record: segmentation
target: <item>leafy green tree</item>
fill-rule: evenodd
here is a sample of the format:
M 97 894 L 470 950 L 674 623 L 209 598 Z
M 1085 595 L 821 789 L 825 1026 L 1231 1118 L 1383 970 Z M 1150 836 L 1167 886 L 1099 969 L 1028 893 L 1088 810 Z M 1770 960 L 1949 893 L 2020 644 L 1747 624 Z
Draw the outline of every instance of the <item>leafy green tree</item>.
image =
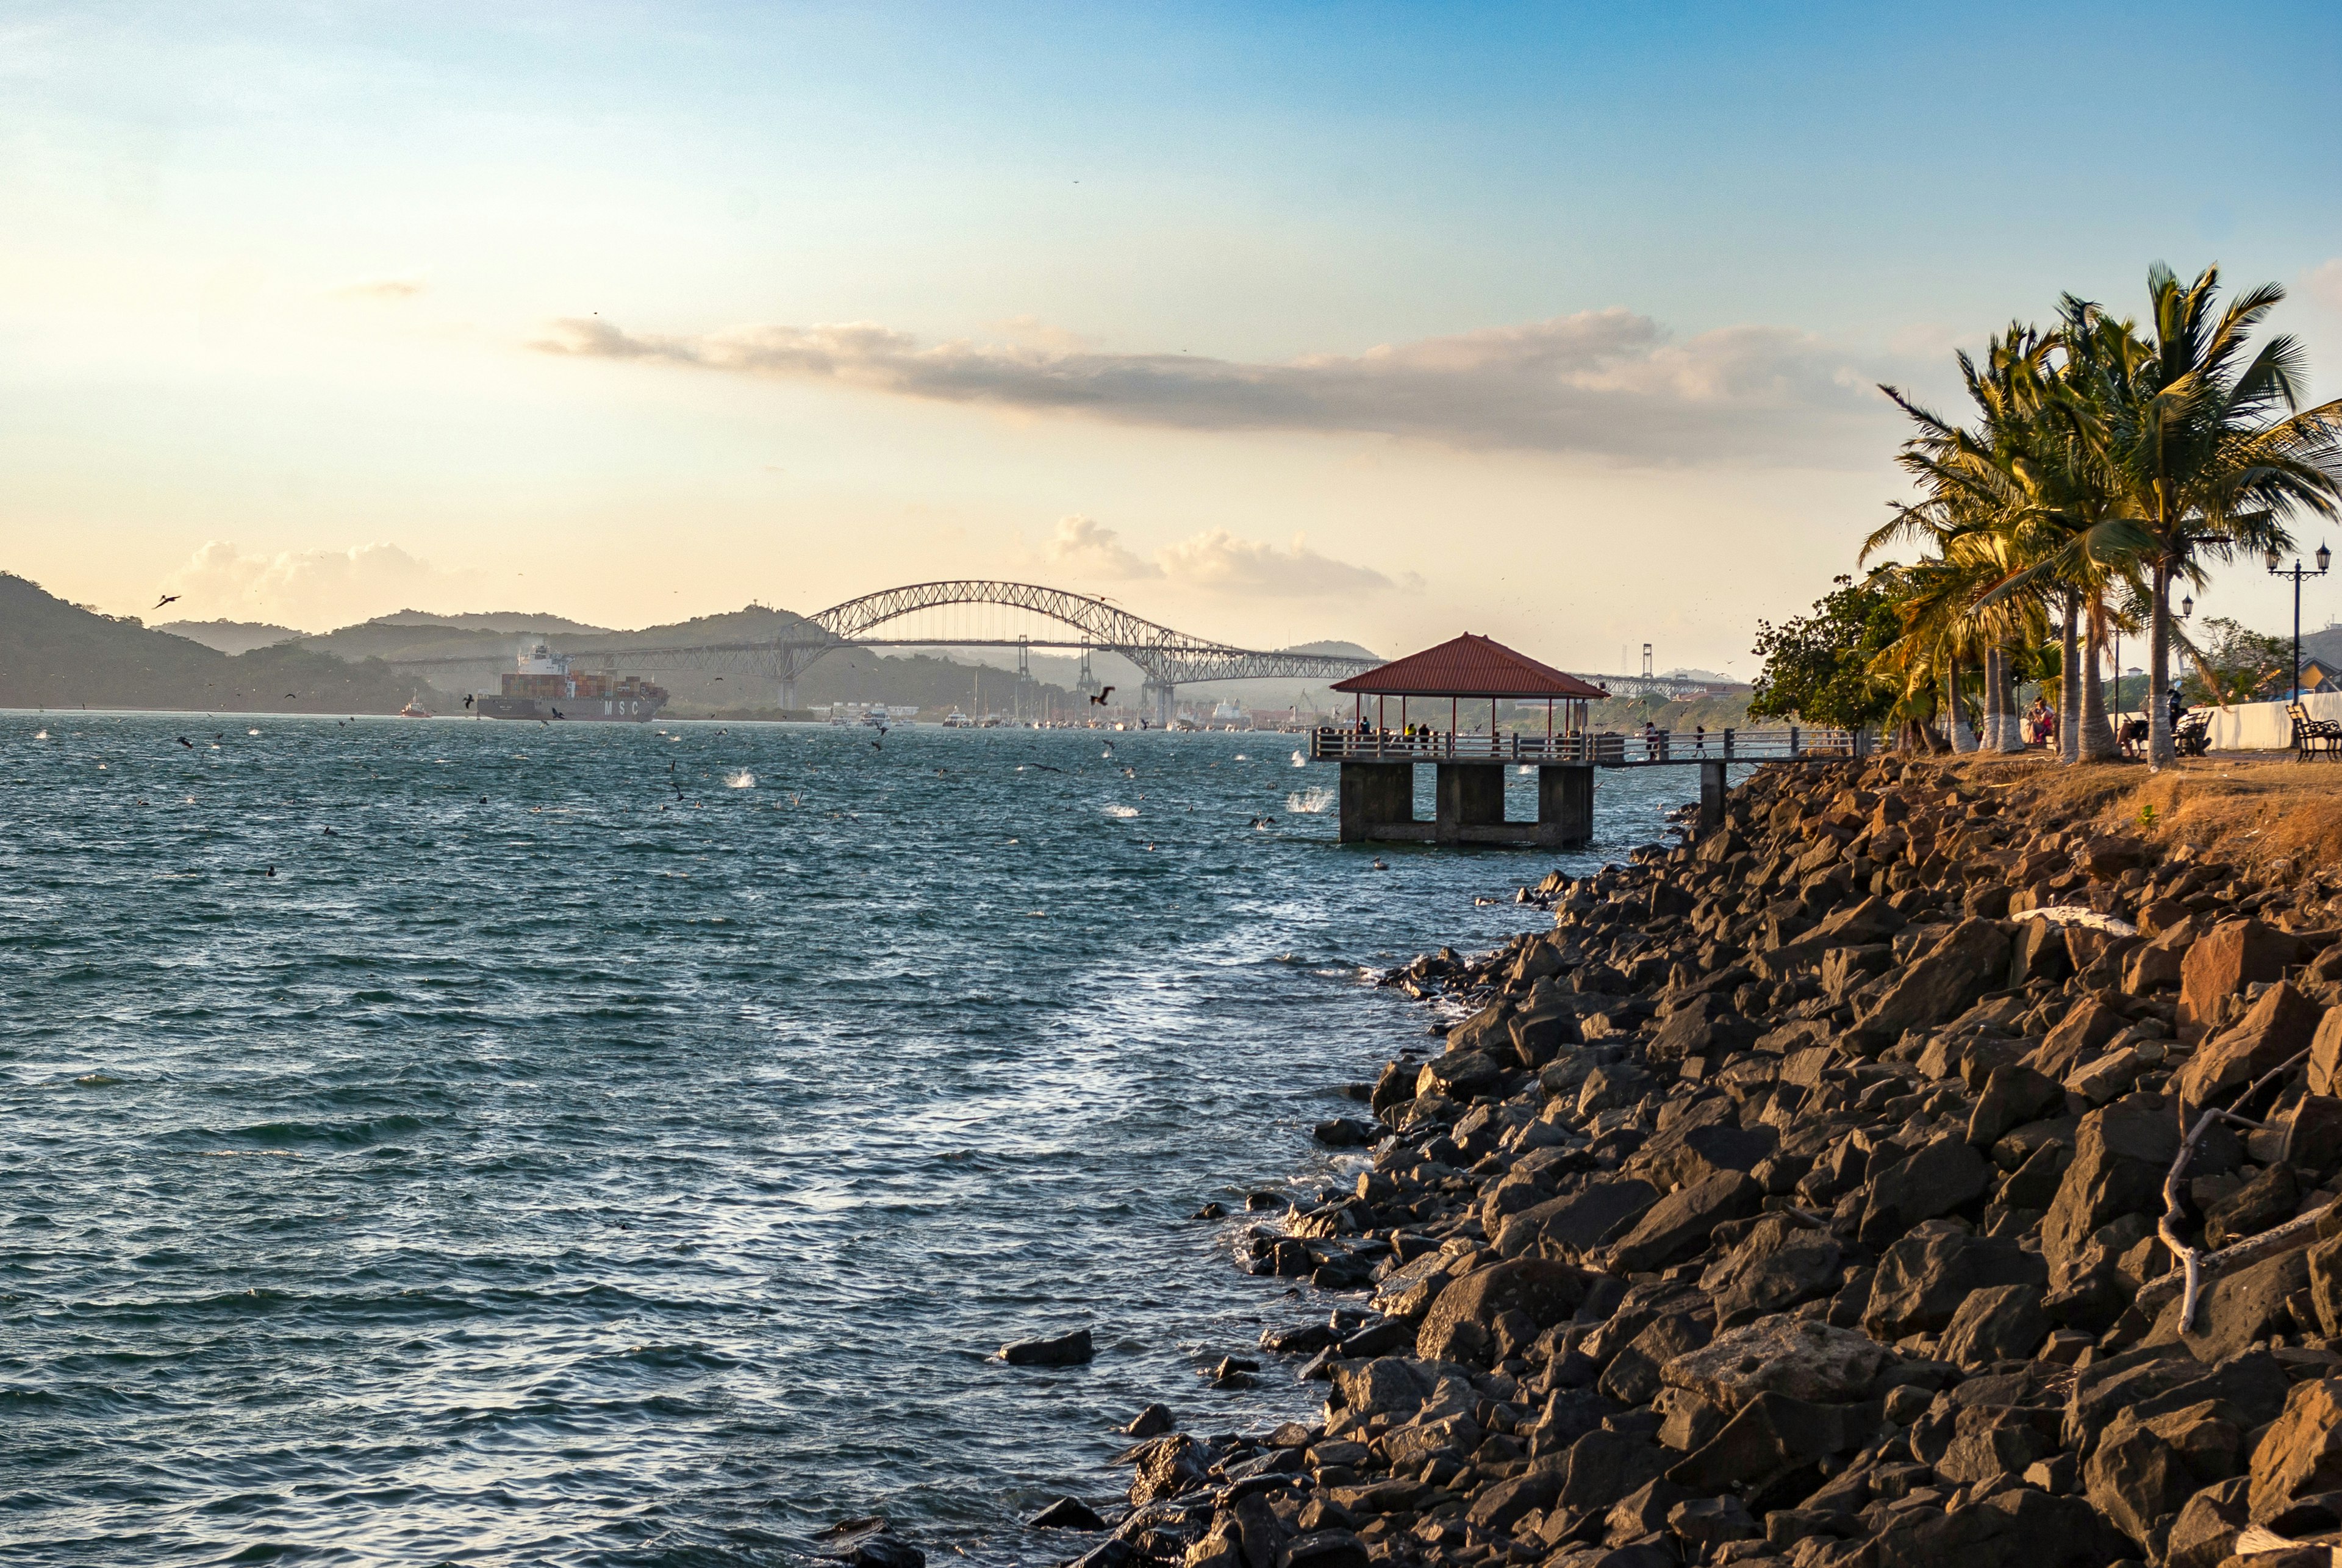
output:
M 1876 574 L 1860 582 L 1844 574 L 1834 579 L 1835 590 L 1814 604 L 1813 613 L 1777 625 L 1761 620 L 1754 651 L 1767 662 L 1756 681 L 1749 712 L 1752 717 L 1797 717 L 1807 723 L 1853 729 L 1879 722 L 1892 713 L 1897 694 L 1896 684 L 1874 673 L 1872 664 L 1903 633 L 1893 596 Z

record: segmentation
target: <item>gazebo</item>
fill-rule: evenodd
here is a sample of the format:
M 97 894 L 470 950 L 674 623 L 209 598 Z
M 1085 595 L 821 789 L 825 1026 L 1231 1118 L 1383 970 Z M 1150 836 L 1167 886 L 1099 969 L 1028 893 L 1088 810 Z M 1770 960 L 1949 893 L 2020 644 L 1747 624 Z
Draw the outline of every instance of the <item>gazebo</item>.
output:
M 1311 744 L 1314 757 L 1340 762 L 1340 836 L 1346 843 L 1375 840 L 1562 847 L 1585 844 L 1591 836 L 1594 752 L 1586 731 L 1586 704 L 1607 696 L 1606 691 L 1486 637 L 1468 634 L 1334 684 L 1334 689 L 1355 695 L 1353 727 L 1318 731 Z M 1534 765 L 1538 771 L 1538 817 L 1535 823 L 1508 823 L 1504 816 L 1504 768 Z M 1501 704 L 1508 700 L 1545 704 L 1544 734 L 1506 734 L 1501 730 Z M 1436 766 L 1435 819 L 1426 823 L 1414 817 L 1414 767 L 1420 762 Z M 1486 730 L 1466 730 L 1466 701 L 1488 706 Z M 1371 721 L 1364 699 L 1376 698 Z

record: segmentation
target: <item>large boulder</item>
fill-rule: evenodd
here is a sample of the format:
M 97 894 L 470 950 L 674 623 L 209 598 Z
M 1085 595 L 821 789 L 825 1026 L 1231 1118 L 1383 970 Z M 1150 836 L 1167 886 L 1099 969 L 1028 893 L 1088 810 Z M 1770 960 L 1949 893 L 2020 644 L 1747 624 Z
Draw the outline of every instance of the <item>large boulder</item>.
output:
M 1894 1243 L 1883 1255 L 1873 1277 L 1862 1320 L 1864 1330 L 1877 1339 L 1890 1342 L 1916 1333 L 1938 1333 L 1948 1327 L 1962 1303 L 1975 1292 L 1997 1286 L 2022 1285 L 2039 1291 L 2048 1281 L 2043 1258 L 2022 1248 L 2015 1238 L 1991 1238 L 1972 1234 L 1947 1225 L 1923 1227 Z
M 2119 1215 L 2135 1213 L 2158 1214 L 2162 1212 L 2161 1187 L 2180 1140 L 2174 1115 L 2161 1102 L 2147 1096 L 2130 1096 L 2088 1113 L 2080 1123 L 2073 1157 L 2041 1226 L 2042 1253 L 2057 1283 L 2065 1284 L 2067 1270 L 2101 1227 Z
M 2028 1285 L 2006 1285 L 1977 1290 L 1959 1304 L 1945 1332 L 1938 1357 L 1971 1370 L 1999 1363 L 2029 1359 L 2046 1340 L 2053 1325 L 2042 1304 L 2040 1289 Z
M 1405 1418 L 1420 1408 L 1437 1383 L 1443 1368 L 1410 1358 L 1387 1356 L 1363 1362 L 1335 1362 L 1332 1366 L 1332 1383 L 1342 1408 L 1362 1414 Z
M 2189 1497 L 2203 1486 L 2235 1475 L 2241 1466 L 2244 1433 L 2217 1402 L 2208 1401 L 2143 1420 L 2133 1411 L 2120 1411 L 2097 1442 L 2082 1471 L 2088 1499 L 2112 1523 L 2149 1553 L 2157 1556 L 2175 1517 Z
M 1947 1135 L 1934 1140 L 1903 1159 L 1867 1174 L 1867 1193 L 1857 1237 L 1866 1247 L 1882 1247 L 1919 1222 L 1952 1213 L 1985 1194 L 1991 1171 L 1982 1155 L 1962 1136 Z
M 1586 1275 L 1566 1264 L 1539 1258 L 1520 1258 L 1476 1269 L 1448 1284 L 1434 1302 L 1417 1331 L 1416 1352 L 1421 1360 L 1487 1365 L 1496 1351 L 1496 1321 L 1509 1312 L 1522 1312 L 1539 1330 L 1566 1319 L 1586 1295 Z
M 1905 966 L 1875 998 L 1857 1009 L 1857 1024 L 1868 1034 L 1892 1039 L 1907 1030 L 1929 1028 L 1957 1015 L 2006 979 L 2010 940 L 1995 923 L 1975 919 L 1960 922 L 1927 954 Z
M 1873 1424 L 1857 1411 L 1845 1405 L 1819 1403 L 1770 1392 L 1759 1392 L 1737 1408 L 1716 1434 L 1667 1470 L 1666 1480 L 1694 1491 L 1714 1493 L 1731 1488 L 1758 1497 L 1777 1480 L 1806 1469 L 1830 1455 L 1859 1447 L 1871 1433 Z
M 2103 1568 L 2125 1556 L 2124 1543 L 2083 1497 L 2050 1493 L 2022 1484 L 1953 1510 L 1909 1507 L 1888 1514 L 1875 1536 L 1824 1543 L 1820 1550 L 1797 1554 L 1799 1568 Z
M 2198 1360 L 2216 1363 L 2237 1354 L 2277 1333 L 2290 1332 L 2294 1322 L 2289 1299 L 2309 1288 L 2308 1261 L 2302 1252 L 2292 1252 L 2210 1280 L 2203 1288 L 2193 1323 L 2183 1335 L 2177 1322 L 2184 1302 L 2177 1295 L 2166 1304 L 2146 1341 L 2152 1344 L 2183 1343 Z
M 2255 1447 L 2250 1459 L 2248 1503 L 2252 1519 L 2270 1518 L 2297 1496 L 2342 1489 L 2342 1377 L 2302 1382 L 2293 1387 L 2281 1413 Z
M 1647 1182 L 1633 1178 L 1591 1183 L 1576 1191 L 1526 1208 L 1504 1220 L 1496 1235 L 1496 1251 L 1506 1258 L 1523 1255 L 1543 1240 L 1575 1254 L 1590 1250 L 1608 1233 L 1650 1207 L 1659 1197 L 1658 1190 Z
M 2028 1059 L 2027 1064 L 2051 1080 L 2062 1082 L 2075 1068 L 2091 1058 L 2127 1026 L 2127 1019 L 2096 996 L 2086 996 L 2073 1007 Z
M 1702 1273 L 1698 1286 L 1714 1303 L 1719 1325 L 1728 1328 L 1783 1311 L 1801 1302 L 1831 1293 L 1841 1274 L 1841 1249 L 1834 1235 L 1789 1214 L 1768 1214 L 1757 1220 L 1740 1242 Z
M 1755 1214 L 1763 1203 L 1764 1189 L 1744 1174 L 1726 1171 L 1670 1194 L 1646 1211 L 1629 1232 L 1608 1248 L 1612 1273 L 1631 1273 L 1658 1269 L 1685 1259 L 1704 1247 L 1716 1225 Z
M 2279 982 L 2263 992 L 2238 1023 L 2201 1044 L 2176 1081 L 2183 1102 L 2191 1108 L 2225 1103 L 2235 1092 L 2311 1046 L 2321 1022 L 2324 1010 L 2288 983 Z
M 2311 1058 L 2308 1066 L 2308 1088 L 2312 1094 L 2324 1096 L 2342 1094 L 2342 1006 L 2326 1010 L 2313 1039 Z
M 1811 1403 L 1837 1403 L 1865 1400 L 1893 1357 L 1887 1349 L 1868 1337 L 1814 1319 L 1774 1315 L 1724 1333 L 1701 1348 L 1668 1360 L 1660 1372 L 1665 1384 L 1691 1391 L 1720 1409 L 1735 1409 L 1762 1393 L 1776 1393 Z
M 2272 928 L 2254 918 L 2222 923 L 2189 944 L 2182 967 L 2182 992 L 2178 1014 L 2180 1039 L 2193 1044 L 2217 1020 L 2224 1002 L 2251 983 L 2279 980 L 2287 964 L 2296 962 L 2300 944 L 2293 936 Z

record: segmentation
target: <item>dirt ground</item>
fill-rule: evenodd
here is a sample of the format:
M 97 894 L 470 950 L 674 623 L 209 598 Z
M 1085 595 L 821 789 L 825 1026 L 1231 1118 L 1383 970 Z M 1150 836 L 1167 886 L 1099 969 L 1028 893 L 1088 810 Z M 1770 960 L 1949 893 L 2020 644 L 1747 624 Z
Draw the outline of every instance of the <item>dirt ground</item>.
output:
M 2152 771 L 2142 762 L 2118 761 L 2065 767 L 2041 753 L 1938 760 L 1946 773 L 1976 785 L 2023 793 L 2016 809 L 2047 812 L 2157 840 L 2175 848 L 2184 843 L 2278 884 L 2342 871 L 2342 761 L 2296 761 L 2292 753 L 2222 753 Z

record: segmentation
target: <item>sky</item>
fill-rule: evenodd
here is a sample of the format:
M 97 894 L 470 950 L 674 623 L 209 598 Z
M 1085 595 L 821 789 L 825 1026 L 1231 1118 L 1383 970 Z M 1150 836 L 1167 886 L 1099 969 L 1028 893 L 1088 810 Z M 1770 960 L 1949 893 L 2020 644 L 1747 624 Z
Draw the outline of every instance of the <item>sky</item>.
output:
M 0 566 L 110 613 L 327 627 L 395 609 L 535 610 L 629 627 L 765 603 L 806 611 L 909 581 L 998 575 L 1096 593 L 1182 630 L 1258 647 L 1337 637 L 1395 654 L 1470 629 L 1585 671 L 1640 660 L 1753 674 L 1752 632 L 1817 598 L 1901 491 L 1885 380 L 1948 402 L 1953 351 L 2072 292 L 2135 309 L 2151 261 L 2289 289 L 2277 323 L 2307 345 L 2317 395 L 2342 395 L 2342 8 L 2327 5 L 113 5 L 15 4 L 0 29 Z M 2291 592 L 2252 562 L 2221 571 L 2197 610 L 2285 630 Z M 2341 574 L 2305 591 L 2306 626 L 2342 616 Z

